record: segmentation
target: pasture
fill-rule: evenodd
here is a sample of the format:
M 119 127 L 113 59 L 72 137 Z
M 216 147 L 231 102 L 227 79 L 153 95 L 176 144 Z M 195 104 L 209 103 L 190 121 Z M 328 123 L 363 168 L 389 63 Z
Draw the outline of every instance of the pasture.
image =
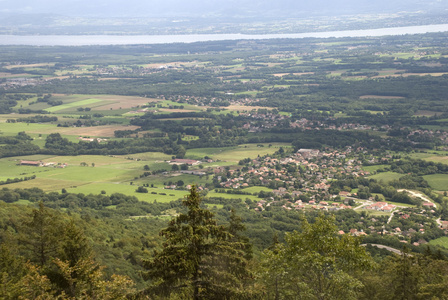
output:
M 440 246 L 445 248 L 448 249 L 448 237 L 440 237 L 440 238 L 433 240 L 430 241 L 429 244 L 434 245 Z
M 51 108 L 44 109 L 50 113 L 54 112 L 61 111 L 70 111 L 71 108 L 80 107 L 91 107 L 93 103 L 94 104 L 103 101 L 99 99 L 90 98 L 88 99 L 82 100 L 65 104 L 49 107 Z
M 161 188 L 147 188 L 149 193 L 140 193 L 136 192 L 138 185 L 123 184 L 105 183 L 99 184 L 92 183 L 84 185 L 74 188 L 68 188 L 67 191 L 71 193 L 99 194 L 103 191 L 108 195 L 115 193 L 122 193 L 128 195 L 137 197 L 140 201 L 151 202 L 157 201 L 158 202 L 168 202 L 183 198 L 190 193 L 185 190 L 170 190 Z
M 215 160 L 219 160 L 228 162 L 237 163 L 241 160 L 245 158 L 256 158 L 259 154 L 260 156 L 272 154 L 276 151 L 281 147 L 287 148 L 288 147 L 292 147 L 288 144 L 284 143 L 272 143 L 271 147 L 267 146 L 270 144 L 246 144 L 235 147 L 223 148 L 209 148 L 191 149 L 187 151 L 186 157 L 194 159 L 199 159 L 205 156 L 211 157 Z M 263 147 L 257 146 L 259 145 L 263 145 Z
M 448 191 L 448 174 L 435 174 L 431 175 L 426 175 L 422 177 L 427 181 L 431 188 L 432 188 L 439 191 Z
M 106 183 L 115 184 L 127 184 L 135 178 L 140 176 L 143 172 L 143 166 L 147 164 L 155 168 L 160 164 L 153 161 L 134 160 L 123 156 L 102 156 L 98 155 L 62 156 L 40 156 L 36 155 L 34 156 L 7 158 L 0 159 L 0 180 L 12 178 L 36 175 L 36 179 L 28 181 L 11 184 L 7 186 L 13 188 L 19 187 L 23 188 L 34 187 L 38 187 L 48 191 L 57 191 L 63 188 L 69 188 L 77 192 L 79 188 L 85 185 L 98 186 L 99 193 L 103 189 L 101 186 Z M 66 168 L 23 166 L 19 164 L 21 159 L 26 160 L 43 161 L 44 163 L 67 164 Z
M 388 182 L 395 180 L 397 180 L 403 176 L 405 175 L 393 172 L 382 172 L 368 177 L 379 181 L 381 181 L 381 180 L 387 183 Z

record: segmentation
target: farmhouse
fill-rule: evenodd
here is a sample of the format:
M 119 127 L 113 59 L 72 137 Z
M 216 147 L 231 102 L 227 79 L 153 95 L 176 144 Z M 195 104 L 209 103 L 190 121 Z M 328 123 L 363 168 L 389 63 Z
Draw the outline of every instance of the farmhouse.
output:
M 197 160 L 185 159 L 173 159 L 168 163 L 175 165 L 173 164 L 180 165 L 186 164 L 189 165 L 197 165 L 201 162 Z
M 187 171 L 183 170 L 181 171 L 180 172 L 180 173 L 185 174 L 195 175 L 200 176 L 206 175 L 206 173 L 205 172 L 197 171 Z
M 43 166 L 43 162 L 41 161 L 32 161 L 22 160 L 20 163 L 20 165 L 32 166 L 36 166 L 38 167 Z

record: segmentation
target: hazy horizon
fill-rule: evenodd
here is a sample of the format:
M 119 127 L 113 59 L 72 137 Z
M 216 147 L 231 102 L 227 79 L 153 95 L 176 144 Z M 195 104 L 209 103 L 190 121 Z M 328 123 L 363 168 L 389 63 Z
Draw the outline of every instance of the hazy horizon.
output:
M 303 32 L 363 29 L 448 23 L 448 1 L 436 0 L 317 0 L 313 1 L 301 0 L 280 0 L 276 2 L 264 0 L 230 0 L 226 1 L 218 0 L 201 1 L 197 0 L 184 1 L 180 0 L 153 0 L 149 2 L 138 0 L 63 0 L 0 0 L 0 34 L 173 34 L 186 34 L 241 33 L 250 34 L 273 33 L 298 33 Z
M 252 16 L 259 13 L 281 17 L 281 14 L 292 15 L 302 15 L 306 14 L 319 15 L 336 15 L 370 13 L 389 13 L 427 11 L 435 11 L 448 10 L 448 1 L 436 0 L 429 0 L 425 1 L 419 0 L 379 0 L 375 1 L 367 0 L 317 0 L 313 1 L 297 0 L 279 0 L 275 2 L 264 0 L 255 1 L 251 0 L 212 0 L 206 1 L 192 0 L 188 1 L 176 0 L 154 0 L 147 2 L 139 0 L 95 0 L 91 1 L 83 0 L 19 0 L 15 1 L 9 0 L 0 0 L 1 7 L 0 12 L 4 14 L 52 14 L 76 17 L 89 17 L 96 16 L 100 17 L 159 16 L 171 17 L 182 16 L 189 16 L 226 15 L 230 16 L 243 15 Z

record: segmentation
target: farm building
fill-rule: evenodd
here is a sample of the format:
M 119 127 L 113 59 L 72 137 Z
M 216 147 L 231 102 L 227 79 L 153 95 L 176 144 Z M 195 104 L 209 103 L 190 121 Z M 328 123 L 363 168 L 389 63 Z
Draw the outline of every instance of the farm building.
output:
M 43 162 L 41 161 L 32 161 L 22 160 L 21 162 L 20 160 L 20 165 L 32 166 L 36 166 L 38 167 L 43 166 Z
M 200 161 L 196 160 L 186 159 L 173 159 L 168 163 L 175 165 L 173 164 L 180 165 L 186 164 L 189 165 L 196 165 L 200 164 Z

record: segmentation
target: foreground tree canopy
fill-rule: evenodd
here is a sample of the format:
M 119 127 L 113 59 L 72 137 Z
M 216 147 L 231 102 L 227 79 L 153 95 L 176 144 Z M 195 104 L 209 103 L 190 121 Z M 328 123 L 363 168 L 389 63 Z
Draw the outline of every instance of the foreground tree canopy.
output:
M 338 234 L 333 218 L 320 215 L 312 225 L 305 218 L 302 222 L 303 232 L 295 231 L 286 235 L 286 244 L 275 244 L 269 249 L 265 251 L 263 261 L 264 272 L 262 274 L 267 290 L 268 298 L 277 299 L 358 299 L 358 293 L 363 284 L 353 274 L 357 271 L 370 269 L 373 265 L 373 261 L 360 244 L 360 240 L 352 236 Z
M 239 237 L 238 232 L 242 228 L 239 219 L 233 216 L 229 226 L 218 225 L 212 212 L 200 207 L 201 200 L 197 189 L 193 186 L 190 195 L 182 202 L 188 209 L 187 214 L 182 214 L 171 220 L 167 228 L 160 233 L 166 240 L 163 246 L 163 250 L 159 252 L 155 251 L 153 259 L 146 262 L 145 266 L 148 270 L 144 278 L 152 280 L 152 285 L 146 292 L 154 295 L 163 296 L 175 295 L 183 299 L 210 299 L 253 298 L 251 287 L 247 285 L 251 282 L 252 276 L 248 269 L 248 259 L 250 259 L 250 248 L 245 240 Z

